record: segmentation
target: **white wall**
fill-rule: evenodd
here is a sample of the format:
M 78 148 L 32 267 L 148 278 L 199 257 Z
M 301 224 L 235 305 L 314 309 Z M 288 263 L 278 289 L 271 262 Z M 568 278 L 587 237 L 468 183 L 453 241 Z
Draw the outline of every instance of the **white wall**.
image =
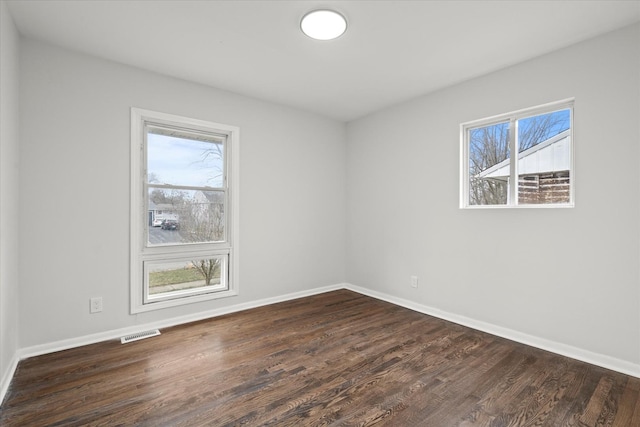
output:
M 19 63 L 18 49 L 19 37 L 5 3 L 0 1 L 0 398 L 3 394 L 1 388 L 8 384 L 8 377 L 12 374 L 16 359 L 14 358 L 18 349 L 18 225 L 19 221 L 18 208 L 18 167 L 19 103 L 18 99 Z
M 21 45 L 20 245 L 20 347 L 24 348 L 253 301 L 340 283 L 345 280 L 346 170 L 345 125 L 326 118 L 78 54 L 34 41 L 24 41 Z M 132 106 L 226 124 L 240 126 L 240 296 L 131 316 L 129 312 L 129 117 Z M 104 297 L 104 312 L 89 315 L 89 297 Z
M 379 293 L 549 341 L 559 343 L 636 365 L 640 362 L 639 217 L 640 67 L 640 26 L 636 25 L 390 108 L 347 125 L 348 209 L 347 275 L 349 282 Z M 459 210 L 459 123 L 571 97 L 575 97 L 575 172 L 576 208 L 568 209 Z M 419 276 L 419 288 L 410 288 L 410 274 Z

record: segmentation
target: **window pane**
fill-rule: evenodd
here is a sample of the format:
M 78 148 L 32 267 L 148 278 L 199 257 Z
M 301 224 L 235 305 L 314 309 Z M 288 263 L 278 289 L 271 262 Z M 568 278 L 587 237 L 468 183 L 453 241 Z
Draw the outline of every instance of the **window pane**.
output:
M 162 128 L 149 127 L 147 135 L 147 179 L 149 184 L 168 184 L 180 186 L 205 187 L 222 187 L 224 172 L 224 145 L 221 139 L 213 137 L 206 141 L 206 136 L 201 137 L 197 134 L 181 133 Z
M 216 242 L 225 241 L 225 219 L 224 215 L 225 191 L 210 191 L 166 189 L 150 187 L 148 194 L 148 245 L 165 245 L 195 243 Z
M 518 120 L 518 137 L 519 153 L 523 151 L 548 140 L 553 137 L 569 129 L 570 127 L 570 110 L 566 109 L 558 111 L 530 117 Z
M 476 128 L 469 130 L 469 205 L 492 205 L 507 204 L 510 169 L 509 160 L 510 153 L 509 148 L 509 123 L 505 122 L 488 126 Z
M 525 118 L 518 121 L 518 145 L 519 149 L 518 160 L 518 204 L 547 204 L 570 203 L 571 138 L 570 121 L 570 109 Z
M 224 272 L 226 256 L 215 256 L 215 257 L 176 261 L 150 261 L 145 263 L 145 273 L 147 281 L 147 299 L 154 299 L 172 297 L 182 294 L 191 294 L 211 291 L 226 287 Z

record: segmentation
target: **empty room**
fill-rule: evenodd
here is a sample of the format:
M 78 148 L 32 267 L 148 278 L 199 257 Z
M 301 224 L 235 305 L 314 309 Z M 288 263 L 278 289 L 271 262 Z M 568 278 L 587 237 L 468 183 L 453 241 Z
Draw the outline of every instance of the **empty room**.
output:
M 388 1 L 0 0 L 0 425 L 5 426 L 482 426 L 640 426 L 640 1 L 554 1 L 534 0 Z

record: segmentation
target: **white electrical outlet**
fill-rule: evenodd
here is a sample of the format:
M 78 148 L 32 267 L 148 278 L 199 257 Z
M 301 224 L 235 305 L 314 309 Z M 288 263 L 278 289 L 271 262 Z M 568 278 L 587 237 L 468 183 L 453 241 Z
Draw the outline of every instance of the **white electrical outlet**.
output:
M 90 313 L 95 313 L 102 312 L 103 310 L 103 302 L 102 297 L 93 297 L 95 298 L 90 298 Z
M 411 275 L 410 280 L 411 287 L 416 288 L 418 287 L 418 276 L 412 276 Z

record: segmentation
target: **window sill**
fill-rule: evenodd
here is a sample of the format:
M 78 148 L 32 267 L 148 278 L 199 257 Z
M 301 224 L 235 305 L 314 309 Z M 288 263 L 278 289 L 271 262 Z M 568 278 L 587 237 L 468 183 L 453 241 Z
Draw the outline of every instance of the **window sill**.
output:
M 153 311 L 173 307 L 185 305 L 212 300 L 230 297 L 239 295 L 236 289 L 230 289 L 229 290 L 219 291 L 196 295 L 153 302 L 145 304 L 137 304 L 132 306 L 131 313 L 134 314 Z

